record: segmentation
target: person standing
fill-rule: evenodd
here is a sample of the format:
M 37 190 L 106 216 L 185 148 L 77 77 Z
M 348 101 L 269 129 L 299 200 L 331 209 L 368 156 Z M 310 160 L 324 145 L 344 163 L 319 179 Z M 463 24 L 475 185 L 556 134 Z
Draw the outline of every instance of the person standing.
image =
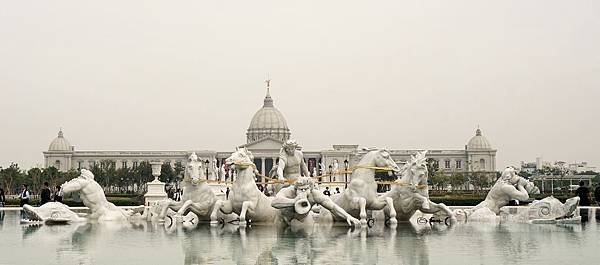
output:
M 22 205 L 29 204 L 29 202 L 30 194 L 28 190 L 28 186 L 25 184 L 22 185 L 22 190 L 19 196 L 20 202 L 20 206 L 22 207 L 24 206 Z
M 600 183 L 595 189 L 594 193 L 594 197 L 596 201 L 596 202 L 600 207 Z
M 0 206 L 3 207 L 4 207 L 6 199 L 5 196 L 4 191 L 0 186 Z
M 58 202 L 62 203 L 62 201 L 63 197 L 62 199 L 61 186 L 59 185 L 57 185 L 56 188 L 54 195 L 54 202 Z
M 230 192 L 230 188 L 228 186 L 226 189 L 226 193 L 225 191 L 226 195 L 226 199 L 227 201 Z
M 40 206 L 50 201 L 51 199 L 51 191 L 50 191 L 48 182 L 44 182 L 43 185 L 43 187 L 40 194 L 41 196 Z
M 580 180 L 579 185 L 580 186 L 575 192 L 576 194 L 580 199 L 579 205 L 582 206 L 589 206 L 591 205 L 589 193 L 590 193 L 590 190 L 586 187 L 584 186 L 584 182 Z

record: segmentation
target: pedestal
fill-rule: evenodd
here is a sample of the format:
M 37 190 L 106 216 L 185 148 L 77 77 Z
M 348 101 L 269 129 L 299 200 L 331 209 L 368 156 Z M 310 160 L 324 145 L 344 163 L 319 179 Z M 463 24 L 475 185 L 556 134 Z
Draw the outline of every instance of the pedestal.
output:
M 144 195 L 145 199 L 145 205 L 149 205 L 153 202 L 167 199 L 167 194 L 165 191 L 165 183 L 162 182 L 156 179 L 154 181 L 150 182 L 147 183 L 148 192 Z

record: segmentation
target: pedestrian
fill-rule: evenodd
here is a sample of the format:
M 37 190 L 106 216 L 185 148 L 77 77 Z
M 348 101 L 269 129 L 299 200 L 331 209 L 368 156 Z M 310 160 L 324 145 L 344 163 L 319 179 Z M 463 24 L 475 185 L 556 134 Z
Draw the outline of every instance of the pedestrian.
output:
M 63 200 L 62 196 L 61 187 L 60 185 L 57 185 L 56 188 L 54 195 L 54 202 L 58 202 L 62 203 L 62 198 Z
M 584 186 L 584 181 L 580 181 L 579 184 L 580 187 L 575 191 L 576 194 L 580 199 L 579 205 L 582 206 L 589 206 L 591 205 L 589 193 L 590 193 L 590 189 Z
M 181 197 L 181 195 L 179 191 L 179 189 L 177 189 L 173 195 L 173 200 L 176 201 L 180 201 L 181 199 L 180 195 Z
M 326 187 L 325 191 L 323 193 L 324 195 L 331 196 L 331 194 L 329 190 L 329 187 Z
M 226 199 L 227 201 L 230 192 L 230 188 L 228 186 L 226 189 L 226 193 L 225 191 L 226 195 Z
M 336 189 L 335 193 L 337 194 L 341 193 L 339 187 L 336 187 Z
M 4 191 L 0 186 L 0 207 L 4 207 L 5 205 L 6 200 L 4 192 Z
M 600 184 L 596 186 L 594 193 L 594 197 L 599 207 L 600 205 Z
M 50 201 L 51 199 L 51 191 L 50 191 L 48 182 L 44 182 L 43 185 L 43 187 L 40 193 L 41 201 L 40 200 L 40 205 L 42 205 Z
M 20 206 L 23 207 L 23 205 L 28 204 L 29 204 L 30 192 L 29 194 L 28 186 L 25 184 L 22 185 L 22 190 L 19 196 L 20 202 Z

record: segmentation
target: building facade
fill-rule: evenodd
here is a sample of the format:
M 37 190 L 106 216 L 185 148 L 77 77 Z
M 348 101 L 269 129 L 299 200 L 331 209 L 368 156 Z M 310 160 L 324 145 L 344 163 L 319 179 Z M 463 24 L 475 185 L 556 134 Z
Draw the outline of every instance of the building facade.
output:
M 190 154 L 194 151 L 202 161 L 206 161 L 210 170 L 210 174 L 214 177 L 217 170 L 232 151 L 192 150 L 168 151 L 95 151 L 77 150 L 68 142 L 61 129 L 56 137 L 50 144 L 48 150 L 43 152 L 46 167 L 53 166 L 62 171 L 73 169 L 90 168 L 102 161 L 111 160 L 117 168 L 128 167 L 136 167 L 141 161 L 159 161 L 173 164 L 179 162 L 185 165 Z M 268 88 L 267 93 L 262 106 L 253 116 L 246 133 L 246 143 L 238 146 L 247 148 L 254 154 L 257 170 L 266 175 L 277 162 L 282 144 L 291 137 L 291 132 L 283 115 L 275 106 Z M 446 172 L 490 171 L 496 171 L 496 149 L 493 149 L 489 141 L 483 135 L 481 130 L 477 129 L 463 149 L 447 150 L 429 150 L 427 156 L 435 160 L 438 164 L 440 169 Z M 361 149 L 356 145 L 333 145 L 331 149 L 317 150 L 302 150 L 304 154 L 310 172 L 314 175 L 336 172 L 355 165 L 366 151 Z M 399 163 L 403 163 L 419 150 L 389 150 L 393 158 Z

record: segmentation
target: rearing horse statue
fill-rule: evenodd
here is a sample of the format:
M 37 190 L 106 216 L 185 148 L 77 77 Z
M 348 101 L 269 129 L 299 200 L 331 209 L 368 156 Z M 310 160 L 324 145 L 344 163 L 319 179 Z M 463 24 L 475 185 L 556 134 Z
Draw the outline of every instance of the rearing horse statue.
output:
M 212 225 L 218 222 L 217 217 L 218 210 L 222 202 L 214 193 L 206 182 L 203 168 L 203 162 L 199 160 L 195 152 L 190 155 L 184 173 L 183 186 L 183 195 L 181 201 L 178 202 L 170 199 L 160 202 L 161 210 L 159 218 L 163 219 L 169 209 L 176 211 L 178 216 L 183 216 L 189 213 L 190 211 L 197 215 L 200 221 L 210 221 Z
M 386 217 L 391 217 L 391 212 L 395 212 L 401 221 L 408 221 L 417 210 L 426 213 L 444 215 L 451 218 L 452 221 L 456 221 L 456 217 L 448 207 L 442 203 L 436 204 L 429 199 L 427 180 L 428 178 L 428 172 L 425 155 L 428 151 L 418 152 L 415 156 L 411 156 L 411 160 L 401 168 L 402 176 L 392 188 L 390 191 L 383 195 L 384 198 L 393 199 L 393 207 L 396 209 L 386 208 L 385 211 Z
M 360 219 L 362 225 L 367 225 L 367 210 L 381 210 L 387 206 L 394 210 L 392 198 L 388 198 L 378 197 L 377 192 L 377 184 L 374 177 L 376 170 L 399 171 L 399 166 L 393 161 L 388 150 L 380 149 L 370 151 L 364 155 L 352 173 L 348 187 L 341 195 L 334 199 L 334 202 L 351 215 Z M 395 212 L 391 210 L 389 222 L 396 225 Z M 334 221 L 346 221 L 337 216 L 333 215 Z
M 239 226 L 245 226 L 248 219 L 256 222 L 273 223 L 278 215 L 278 210 L 271 206 L 272 197 L 268 197 L 258 189 L 255 180 L 255 176 L 256 167 L 253 161 L 253 154 L 245 148 L 241 149 L 237 148 L 235 152 L 231 156 L 227 158 L 225 162 L 237 171 L 237 178 L 232 185 L 228 200 L 224 201 L 220 209 L 222 213 L 229 214 L 233 212 L 239 215 Z

